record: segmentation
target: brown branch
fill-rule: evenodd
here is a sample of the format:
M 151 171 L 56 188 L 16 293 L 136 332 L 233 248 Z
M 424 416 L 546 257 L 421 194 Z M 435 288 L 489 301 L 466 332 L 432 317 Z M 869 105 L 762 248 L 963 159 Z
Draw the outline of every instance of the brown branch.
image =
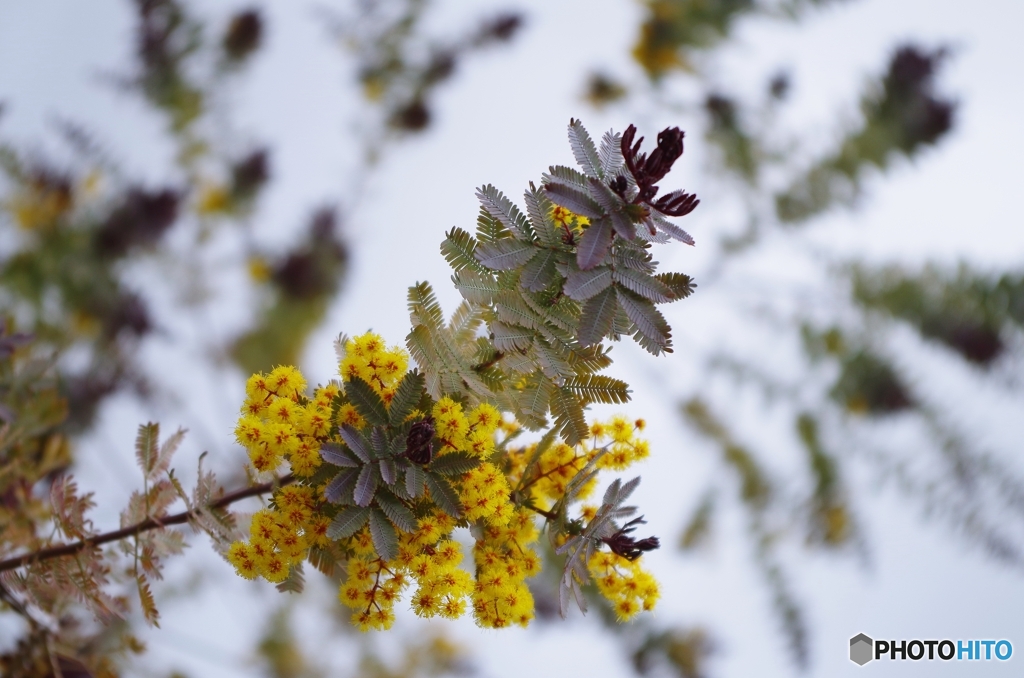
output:
M 290 484 L 296 479 L 293 474 L 280 479 L 236 490 L 203 507 L 160 518 L 149 518 L 133 525 L 68 544 L 43 549 L 0 561 L 0 572 L 18 568 L 33 563 L 75 554 L 84 549 L 124 539 L 150 530 L 183 523 L 203 509 L 219 509 L 246 498 L 264 494 L 278 487 Z

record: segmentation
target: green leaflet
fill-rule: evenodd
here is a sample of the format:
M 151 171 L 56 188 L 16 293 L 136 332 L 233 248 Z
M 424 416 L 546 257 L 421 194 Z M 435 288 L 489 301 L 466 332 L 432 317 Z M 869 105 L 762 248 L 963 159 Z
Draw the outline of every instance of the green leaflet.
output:
M 370 512 L 369 517 L 370 534 L 377 554 L 386 561 L 392 561 L 398 554 L 398 537 L 394 527 L 381 509 L 375 509 Z
M 415 531 L 417 524 L 416 518 L 408 508 L 400 499 L 390 492 L 386 490 L 382 490 L 378 492 L 376 499 L 377 506 L 382 510 L 387 517 L 398 529 L 408 533 Z
M 682 273 L 672 272 L 658 274 L 654 277 L 662 283 L 672 290 L 675 299 L 684 299 L 692 294 L 697 285 L 690 276 Z
M 440 249 L 442 254 L 455 272 L 467 269 L 483 272 L 484 268 L 480 264 L 475 255 L 477 247 L 477 241 L 467 232 L 456 227 L 448 232 L 444 241 L 442 241 Z
M 636 295 L 620 287 L 616 287 L 616 293 L 619 303 L 632 323 L 636 326 L 638 343 L 646 350 L 657 356 L 660 352 L 671 352 L 671 339 L 670 328 L 662 315 L 651 302 Z
M 611 332 L 617 308 L 617 300 L 614 288 L 609 286 L 605 290 L 589 299 L 582 309 L 579 334 L 579 341 L 581 345 L 588 346 L 597 344 L 607 335 Z
M 509 238 L 481 245 L 475 249 L 475 257 L 483 266 L 493 270 L 513 270 L 521 267 L 533 258 L 540 250 L 531 243 Z
M 555 279 L 557 275 L 555 265 L 559 257 L 559 252 L 549 249 L 540 249 L 538 254 L 531 259 L 522 269 L 520 280 L 522 286 L 531 291 L 538 292 L 549 286 Z
M 352 536 L 364 526 L 369 518 L 370 510 L 369 508 L 355 506 L 350 506 L 338 513 L 328 528 L 327 535 L 331 540 L 337 540 Z
M 603 179 L 603 170 L 601 160 L 593 141 L 581 122 L 577 120 L 571 120 L 568 130 L 569 141 L 576 161 L 590 177 L 597 179 Z
M 607 404 L 621 404 L 630 401 L 630 390 L 627 383 L 604 375 L 575 376 L 565 381 L 563 388 L 573 393 L 584 404 L 599 402 Z
M 604 265 L 584 271 L 576 269 L 569 272 L 564 288 L 564 293 L 572 299 L 579 301 L 585 301 L 609 287 L 612 282 L 612 270 Z
M 492 242 L 503 238 L 510 237 L 511 233 L 501 222 L 490 214 L 485 207 L 481 206 L 477 221 L 477 238 L 479 242 L 484 243 Z
M 362 507 L 366 507 L 370 505 L 373 500 L 375 492 L 381 480 L 378 466 L 375 464 L 368 464 L 363 466 L 359 473 L 353 492 L 353 500 L 356 505 Z
M 548 199 L 553 203 L 589 219 L 598 219 L 604 217 L 605 213 L 601 206 L 586 192 L 561 183 L 550 183 L 545 186 Z
M 533 342 L 535 335 L 533 331 L 514 325 L 509 325 L 500 321 L 495 321 L 490 324 L 490 329 L 493 336 L 493 340 L 495 348 L 502 352 L 517 351 L 523 351 L 529 348 Z
M 615 282 L 650 301 L 657 303 L 662 303 L 674 300 L 675 296 L 673 290 L 659 280 L 643 272 L 629 269 L 619 269 L 612 274 Z
M 345 385 L 345 392 L 351 403 L 360 415 L 369 423 L 374 426 L 387 426 L 390 422 L 386 406 L 383 401 L 370 385 L 358 377 L 352 377 Z
M 427 488 L 431 492 L 431 497 L 440 508 L 453 517 L 457 518 L 461 518 L 463 509 L 456 493 L 449 483 L 443 477 L 430 473 L 425 474 Z
M 555 425 L 566 444 L 574 447 L 589 435 L 589 430 L 584 415 L 582 405 L 570 390 L 563 388 L 554 388 L 551 395 L 550 408 L 555 420 Z
M 581 270 L 590 270 L 604 262 L 607 257 L 612 240 L 613 228 L 609 220 L 602 218 L 593 222 L 580 239 L 577 251 L 577 264 Z
M 423 394 L 425 381 L 423 376 L 417 369 L 407 373 L 398 386 L 390 405 L 389 418 L 397 424 L 404 422 L 416 407 Z
M 455 286 L 468 302 L 481 305 L 489 305 L 492 301 L 494 295 L 501 291 L 502 287 L 490 274 L 469 270 L 464 270 L 452 276 L 452 280 Z
M 489 184 L 477 190 L 476 194 L 485 210 L 492 216 L 500 221 L 518 240 L 533 241 L 533 236 L 532 228 L 526 218 L 514 204 L 500 191 L 493 186 Z
M 480 458 L 465 452 L 450 452 L 439 456 L 433 460 L 427 468 L 428 472 L 435 473 L 444 476 L 449 476 L 460 475 L 469 471 L 478 466 L 481 462 Z
M 531 182 L 530 187 L 524 194 L 524 200 L 526 204 L 528 217 L 532 223 L 539 242 L 542 246 L 553 249 L 563 247 L 561 240 L 561 232 L 552 220 L 550 215 L 554 205 Z

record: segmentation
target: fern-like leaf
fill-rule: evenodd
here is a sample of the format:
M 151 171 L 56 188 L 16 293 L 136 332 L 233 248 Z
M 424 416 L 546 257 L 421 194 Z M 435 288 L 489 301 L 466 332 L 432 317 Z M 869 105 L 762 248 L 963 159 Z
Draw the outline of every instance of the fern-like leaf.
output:
M 576 376 L 566 380 L 563 387 L 572 393 L 584 404 L 594 403 L 615 404 L 627 403 L 630 399 L 630 390 L 628 384 L 620 380 L 602 375 L 592 375 Z
M 589 219 L 597 219 L 602 217 L 606 214 L 599 204 L 589 195 L 583 191 L 560 183 L 550 183 L 545 185 L 548 199 L 553 203 Z
M 579 268 L 583 270 L 590 270 L 603 263 L 607 257 L 612 240 L 613 228 L 610 221 L 606 219 L 597 219 L 586 230 L 581 238 L 577 247 L 577 263 Z
M 676 297 L 673 290 L 659 280 L 643 272 L 630 269 L 619 269 L 614 272 L 613 279 L 620 285 L 646 299 L 655 303 L 663 303 L 674 300 Z
M 159 423 L 148 423 L 139 426 L 135 444 L 135 449 L 137 462 L 145 477 L 150 478 L 158 458 Z
M 504 194 L 493 186 L 488 184 L 478 190 L 476 195 L 487 212 L 502 223 L 506 228 L 510 230 L 517 239 L 525 241 L 533 240 L 532 228 L 523 214 Z
M 369 519 L 370 509 L 365 507 L 351 506 L 346 508 L 337 514 L 327 529 L 327 537 L 332 540 L 337 540 L 349 537 L 353 535 L 363 527 Z
M 442 254 L 453 270 L 457 272 L 467 268 L 478 271 L 484 271 L 475 255 L 477 244 L 476 240 L 467 232 L 454 226 L 446 235 L 446 239 L 442 241 L 440 249 Z
M 612 269 L 602 266 L 585 271 L 579 270 L 570 271 L 562 291 L 573 300 L 580 301 L 585 301 L 608 288 L 612 282 Z
M 514 270 L 520 268 L 533 258 L 540 250 L 531 243 L 509 238 L 481 245 L 476 248 L 475 255 L 478 261 L 484 266 L 492 270 Z
M 577 120 L 570 120 L 568 131 L 570 145 L 576 161 L 587 175 L 596 179 L 602 179 L 604 175 L 601 160 L 593 141 L 581 122 Z
M 651 302 L 636 295 L 620 287 L 616 287 L 616 294 L 620 305 L 637 330 L 635 337 L 643 348 L 654 355 L 658 355 L 662 352 L 671 352 L 671 335 L 670 328 L 664 317 L 654 306 Z
M 382 490 L 377 494 L 376 501 L 377 505 L 384 513 L 391 522 L 400 530 L 407 533 L 415 531 L 417 527 L 417 522 L 415 517 L 405 504 L 396 496 L 392 493 L 386 490 Z
M 582 346 L 590 346 L 598 343 L 611 332 L 618 304 L 614 288 L 610 286 L 603 291 L 592 297 L 584 304 L 581 315 L 579 334 L 579 341 Z
M 387 426 L 390 422 L 387 409 L 384 402 L 374 389 L 366 382 L 358 377 L 353 377 L 346 383 L 345 392 L 357 412 L 373 426 Z

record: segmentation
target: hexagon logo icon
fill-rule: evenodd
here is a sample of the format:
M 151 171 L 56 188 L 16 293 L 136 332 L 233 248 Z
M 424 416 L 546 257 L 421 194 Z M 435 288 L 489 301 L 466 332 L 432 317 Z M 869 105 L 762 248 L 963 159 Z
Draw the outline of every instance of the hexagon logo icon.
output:
M 862 666 L 869 662 L 873 659 L 873 639 L 862 633 L 850 639 L 850 660 L 859 665 Z

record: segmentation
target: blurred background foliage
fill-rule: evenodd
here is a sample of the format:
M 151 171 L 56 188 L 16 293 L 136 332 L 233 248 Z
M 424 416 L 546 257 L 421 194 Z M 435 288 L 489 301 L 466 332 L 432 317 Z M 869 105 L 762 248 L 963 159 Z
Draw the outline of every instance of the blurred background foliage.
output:
M 709 178 L 743 195 L 739 230 L 701 244 L 714 249 L 714 263 L 697 291 L 737 310 L 748 332 L 776 334 L 802 357 L 796 373 L 772 369 L 773 355 L 721 346 L 688 356 L 702 367 L 702 387 L 678 400 L 679 420 L 716 452 L 720 469 L 693 501 L 676 544 L 686 557 L 699 557 L 722 529 L 720 515 L 728 505 L 740 507 L 751 552 L 796 668 L 809 666 L 808 625 L 797 578 L 779 554 L 786 544 L 865 559 L 870 539 L 857 519 L 857 498 L 848 483 L 852 464 L 865 464 L 927 514 L 956 527 L 959 537 L 1015 568 L 1024 564 L 1024 484 L 997 451 L 984 448 L 908 370 L 909 356 L 925 352 L 940 369 L 969 370 L 981 389 L 1019 373 L 1024 309 L 1024 274 L 937 263 L 914 267 L 873 264 L 832 252 L 814 255 L 825 282 L 790 294 L 817 300 L 787 310 L 771 303 L 778 292 L 766 284 L 753 304 L 716 288 L 771 236 L 795 239 L 821 216 L 856 205 L 871 181 L 945 140 L 957 122 L 957 98 L 941 88 L 941 66 L 954 57 L 947 47 L 903 43 L 878 56 L 877 69 L 827 147 L 813 148 L 774 114 L 788 103 L 792 77 L 780 67 L 755 98 L 728 92 L 712 74 L 743 21 L 802 22 L 830 0 L 644 0 L 631 56 L 649 81 L 641 84 L 599 69 L 580 79 L 581 98 L 592 106 L 673 114 L 688 133 L 712 149 Z M 215 278 L 227 257 L 248 290 L 229 292 L 252 306 L 250 327 L 209 350 L 207 360 L 234 362 L 241 375 L 296 361 L 340 294 L 352 259 L 342 204 L 352 204 L 384 153 L 431 127 L 444 85 L 483 49 L 511 44 L 529 17 L 513 10 L 476 18 L 459 34 L 437 35 L 429 0 L 389 0 L 322 9 L 317 18 L 353 58 L 352 80 L 361 91 L 362 126 L 352 146 L 359 179 L 282 227 L 294 234 L 284 252 L 261 245 L 252 230 L 263 191 L 274 180 L 272 152 L 260 142 L 230 143 L 233 111 L 224 91 L 244 77 L 268 30 L 260 8 L 242 7 L 221 24 L 209 23 L 184 0 L 134 0 L 134 62 L 107 83 L 158 110 L 175 150 L 176 178 L 165 185 L 147 185 L 126 174 L 87 129 L 62 121 L 52 130 L 71 151 L 72 162 L 54 161 L 9 142 L 0 143 L 0 519 L 0 559 L 29 542 L 48 518 L 45 485 L 75 462 L 75 439 L 90 431 L 105 400 L 122 391 L 144 400 L 171 388 L 149 376 L 141 348 L 155 335 L 170 333 L 151 314 L 152 290 L 137 281 L 139 269 L 156 269 L 180 300 L 179 313 L 202 316 L 221 289 Z M 10 675 L 112 674 L 128 664 L 109 648 L 134 653 L 137 644 L 100 642 L 110 631 L 79 629 L 71 608 L 53 629 L 30 627 L 1 661 Z M 619 627 L 604 610 L 604 631 L 619 640 L 638 675 L 712 676 L 718 630 L 657 619 Z M 367 639 L 345 674 L 382 677 L 472 675 L 475 665 L 463 649 L 439 635 L 404 642 L 401 652 L 384 655 Z M 765 396 L 765 419 L 784 418 L 802 465 L 798 492 L 761 447 L 742 434 L 728 402 L 751 390 Z M 253 656 L 266 676 L 335 675 L 302 652 L 292 607 L 274 613 Z M 889 444 L 884 433 L 894 419 L 915 425 L 914 445 Z M 559 622 L 551 606 L 541 615 L 555 584 L 537 581 L 538 623 Z M 56 641 L 63 668 L 18 658 L 50 657 Z M 16 601 L 2 599 L 7 611 L 17 614 Z

